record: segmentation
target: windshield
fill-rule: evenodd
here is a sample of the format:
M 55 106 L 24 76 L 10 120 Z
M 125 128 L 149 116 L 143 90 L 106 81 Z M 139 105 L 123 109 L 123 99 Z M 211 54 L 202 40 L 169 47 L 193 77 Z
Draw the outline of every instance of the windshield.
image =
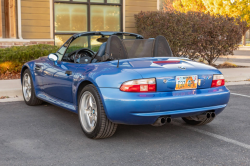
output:
M 68 54 L 75 51 L 83 48 L 87 48 L 93 50 L 91 51 L 97 52 L 102 44 L 107 41 L 110 36 L 94 35 L 91 35 L 87 36 L 81 36 L 73 40 L 72 41 L 69 46 L 66 52 L 66 54 Z M 117 36 L 121 39 L 134 39 L 137 37 L 133 36 Z

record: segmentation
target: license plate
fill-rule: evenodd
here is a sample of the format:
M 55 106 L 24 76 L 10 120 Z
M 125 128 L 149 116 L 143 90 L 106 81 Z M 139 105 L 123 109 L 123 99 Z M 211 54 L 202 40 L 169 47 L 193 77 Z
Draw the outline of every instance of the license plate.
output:
M 176 76 L 176 85 L 175 90 L 191 89 L 196 89 L 197 87 L 197 83 L 198 77 L 197 75 L 194 75 L 190 76 Z

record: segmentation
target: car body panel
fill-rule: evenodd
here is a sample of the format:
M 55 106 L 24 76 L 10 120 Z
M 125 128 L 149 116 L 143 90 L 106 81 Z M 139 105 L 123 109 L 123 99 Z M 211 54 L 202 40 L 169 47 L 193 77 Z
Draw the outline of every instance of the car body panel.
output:
M 151 124 L 160 116 L 171 116 L 172 118 L 183 117 L 190 115 L 195 115 L 195 112 L 201 113 L 209 110 L 214 111 L 217 115 L 218 111 L 225 108 L 229 100 L 230 94 L 229 90 L 224 86 L 221 87 L 204 89 L 187 90 L 168 92 L 137 93 L 131 93 L 123 92 L 118 89 L 112 88 L 100 88 L 102 96 L 103 96 L 108 118 L 112 121 L 117 123 L 132 124 Z M 144 121 L 143 117 L 147 117 L 150 123 Z
M 96 63 L 82 64 L 77 64 L 63 61 L 53 62 L 46 57 L 41 58 L 25 63 L 22 70 L 21 75 L 27 67 L 31 73 L 36 96 L 45 101 L 78 114 L 78 95 L 81 85 L 86 83 L 90 83 L 94 85 L 99 93 L 106 115 L 112 122 L 126 124 L 151 124 L 155 122 L 158 117 L 167 116 L 174 118 L 192 116 L 198 115 L 208 111 L 212 111 L 218 114 L 225 108 L 229 100 L 230 94 L 229 90 L 224 86 L 211 88 L 212 79 L 214 74 L 222 74 L 219 70 L 213 67 L 184 58 L 170 57 L 159 57 L 124 59 Z M 156 78 L 156 92 L 146 93 L 124 92 L 119 89 L 124 82 L 137 79 L 142 79 L 145 78 Z M 193 75 L 197 76 L 199 80 L 197 89 L 185 90 L 175 90 L 176 82 L 176 76 L 190 76 Z M 80 35 L 93 34 L 93 33 L 76 34 L 72 37 L 76 37 Z M 71 71 L 71 75 L 64 72 Z M 112 34 L 105 31 L 106 34 Z M 137 38 L 143 38 L 141 35 Z
M 112 121 L 116 123 L 129 124 L 151 124 L 160 116 L 170 116 L 173 118 L 192 115 L 200 114 L 209 110 L 215 111 L 216 114 L 220 113 L 226 106 L 229 100 L 230 92 L 225 86 L 214 88 L 206 88 L 211 85 L 211 83 L 213 74 L 221 74 L 221 72 L 214 68 L 201 64 L 199 70 L 192 69 L 188 70 L 178 70 L 178 65 L 172 65 L 167 68 L 160 66 L 154 66 L 149 69 L 146 67 L 142 68 L 130 65 L 129 61 L 139 61 L 139 59 L 120 60 L 120 66 L 117 68 L 118 61 L 105 62 L 99 63 L 77 65 L 72 77 L 72 83 L 69 79 L 68 81 L 65 73 L 65 79 L 61 78 L 56 80 L 50 85 L 43 84 L 39 83 L 39 86 L 36 82 L 39 78 L 40 80 L 53 79 L 49 77 L 58 77 L 57 76 L 55 65 L 50 63 L 47 57 L 43 57 L 37 60 L 27 63 L 23 66 L 28 66 L 31 71 L 37 97 L 58 106 L 76 113 L 78 112 L 77 92 L 80 85 L 83 81 L 88 81 L 95 85 L 101 97 L 107 117 Z M 150 79 L 153 75 L 156 77 L 157 83 L 157 92 L 151 93 L 135 93 L 123 92 L 119 90 L 122 83 L 129 80 L 139 79 L 149 77 Z M 175 75 L 193 75 L 198 74 L 200 80 L 201 79 L 208 81 L 202 84 L 198 89 L 191 90 L 174 91 L 175 81 Z M 65 93 L 73 99 L 68 101 L 50 94 L 46 93 L 46 88 L 55 88 L 57 93 L 67 85 L 69 89 L 70 85 L 67 83 L 71 83 L 71 93 L 68 91 L 64 91 L 61 95 Z M 148 58 L 146 63 L 151 63 L 158 60 L 167 59 L 161 58 Z M 40 71 L 35 70 L 35 65 L 41 65 L 42 63 L 45 67 Z M 43 73 L 50 71 L 49 70 L 53 71 L 51 76 Z M 65 62 L 59 65 L 71 66 Z M 179 64 L 193 63 L 192 61 L 188 62 L 187 61 Z M 166 78 L 167 82 L 164 86 L 163 80 Z M 188 69 L 188 65 L 184 66 Z

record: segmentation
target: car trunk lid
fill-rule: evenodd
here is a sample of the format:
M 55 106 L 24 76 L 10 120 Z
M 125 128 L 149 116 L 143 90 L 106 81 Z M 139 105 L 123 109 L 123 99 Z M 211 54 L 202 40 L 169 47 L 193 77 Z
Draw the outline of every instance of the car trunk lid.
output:
M 221 72 L 215 68 L 204 64 L 181 58 L 144 58 L 143 60 L 141 59 L 133 60 L 129 61 L 129 63 L 133 68 L 134 70 L 140 74 L 144 78 L 156 78 L 157 90 L 158 91 L 174 91 L 176 88 L 176 77 L 179 76 L 196 76 L 198 77 L 197 82 L 198 82 L 197 89 L 199 89 L 210 88 L 212 83 L 213 75 L 216 74 L 221 74 Z

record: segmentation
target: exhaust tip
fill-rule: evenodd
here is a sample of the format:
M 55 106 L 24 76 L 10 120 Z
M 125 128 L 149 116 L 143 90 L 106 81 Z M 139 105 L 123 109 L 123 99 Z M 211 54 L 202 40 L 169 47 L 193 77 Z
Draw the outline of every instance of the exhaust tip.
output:
M 165 118 L 161 118 L 161 123 L 164 124 L 166 123 L 166 119 Z
M 153 126 L 163 126 L 166 122 L 166 118 L 162 117 L 159 117 L 155 122 L 155 123 L 151 125 Z
M 213 111 L 211 114 L 212 119 L 213 117 L 214 119 L 216 115 Z
M 211 116 L 210 112 L 209 114 L 208 112 L 206 115 L 207 118 L 210 118 Z
M 169 117 L 166 119 L 167 123 L 171 123 L 172 119 Z

